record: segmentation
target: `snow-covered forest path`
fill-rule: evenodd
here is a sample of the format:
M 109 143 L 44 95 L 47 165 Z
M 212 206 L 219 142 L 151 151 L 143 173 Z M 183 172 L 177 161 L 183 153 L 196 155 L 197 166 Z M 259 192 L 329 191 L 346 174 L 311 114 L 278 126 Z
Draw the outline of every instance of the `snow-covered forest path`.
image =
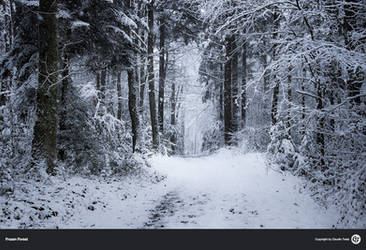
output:
M 307 193 L 300 193 L 302 180 L 293 176 L 287 176 L 266 168 L 262 154 L 252 153 L 243 155 L 224 150 L 215 155 L 199 158 L 180 158 L 154 157 L 151 162 L 154 168 L 167 175 L 166 184 L 168 190 L 153 210 L 145 226 L 149 228 L 331 228 L 336 221 L 336 211 L 322 207 L 315 203 Z
M 290 174 L 285 175 L 265 167 L 264 155 L 257 153 L 240 154 L 229 150 L 224 149 L 210 156 L 192 158 L 172 157 L 157 155 L 149 159 L 151 166 L 146 177 L 137 178 L 133 176 L 111 179 L 88 179 L 81 177 L 68 178 L 66 182 L 54 178 L 51 185 L 26 184 L 15 193 L 16 200 L 2 198 L 1 203 L 9 216 L 14 213 L 14 220 L 2 218 L 3 228 L 80 228 L 151 229 L 206 228 L 204 229 L 219 228 L 227 229 L 234 228 L 332 228 L 339 217 L 336 209 L 318 205 L 303 188 L 304 181 Z M 21 195 L 22 188 L 30 189 L 27 196 Z M 28 217 L 43 219 L 38 222 L 33 220 L 29 221 Z

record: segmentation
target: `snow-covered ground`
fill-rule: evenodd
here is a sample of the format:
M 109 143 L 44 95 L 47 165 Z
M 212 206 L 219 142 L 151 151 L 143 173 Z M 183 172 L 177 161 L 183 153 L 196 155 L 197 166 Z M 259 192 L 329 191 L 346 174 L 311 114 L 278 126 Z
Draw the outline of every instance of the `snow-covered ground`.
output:
M 49 184 L 19 183 L 14 195 L 8 198 L 0 197 L 1 206 L 3 210 L 0 219 L 0 228 L 150 228 L 333 228 L 339 215 L 334 207 L 326 208 L 315 203 L 308 193 L 302 188 L 304 184 L 302 180 L 296 177 L 279 173 L 265 167 L 263 155 L 257 153 L 241 154 L 226 150 L 222 150 L 214 155 L 198 158 L 187 158 L 155 156 L 150 159 L 151 167 L 148 174 L 138 178 L 131 177 L 91 180 L 79 177 L 74 177 L 67 180 L 51 179 Z M 154 170 L 167 178 L 154 174 Z M 17 197 L 15 202 L 13 196 Z

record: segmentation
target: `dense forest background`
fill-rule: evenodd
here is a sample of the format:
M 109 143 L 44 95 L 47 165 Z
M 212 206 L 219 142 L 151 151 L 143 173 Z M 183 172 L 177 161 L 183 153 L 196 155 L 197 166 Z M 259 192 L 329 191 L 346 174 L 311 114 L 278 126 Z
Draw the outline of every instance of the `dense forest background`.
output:
M 213 1 L 199 0 L 69 0 L 0 0 L 0 135 L 0 170 L 1 196 L 12 192 L 14 183 L 23 178 L 36 180 L 46 175 L 72 174 L 99 175 L 127 174 L 142 163 L 135 158 L 136 153 L 145 157 L 152 153 L 161 153 L 169 155 L 207 154 L 224 147 L 239 147 L 243 152 L 254 151 L 266 152 L 268 166 L 304 177 L 314 197 L 320 202 L 327 200 L 340 206 L 342 211 L 339 226 L 348 226 L 365 219 L 366 201 L 366 0 L 291 0 L 217 0 Z M 198 79 L 191 79 L 187 68 L 192 57 L 199 57 Z M 194 113 L 187 111 L 195 105 L 202 108 Z

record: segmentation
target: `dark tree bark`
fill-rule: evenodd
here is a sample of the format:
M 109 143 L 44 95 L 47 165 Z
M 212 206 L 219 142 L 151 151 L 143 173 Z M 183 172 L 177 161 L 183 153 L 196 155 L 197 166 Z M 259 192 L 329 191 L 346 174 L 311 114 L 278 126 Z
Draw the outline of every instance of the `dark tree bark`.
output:
M 100 95 L 100 99 L 99 114 L 102 115 L 105 113 L 106 109 L 106 86 L 107 76 L 107 72 L 106 68 L 105 68 L 101 70 L 100 77 L 100 89 L 99 93 Z
M 278 109 L 278 103 L 279 87 L 279 83 L 276 75 L 275 77 L 274 75 L 273 80 L 275 84 L 273 91 L 272 103 L 271 114 L 272 125 L 274 125 L 277 123 Z M 275 39 L 276 40 L 278 36 L 279 16 L 277 12 L 277 10 L 275 10 L 275 12 L 273 16 L 274 24 L 274 30 L 273 37 L 274 43 L 272 51 L 272 60 L 276 60 L 276 52 L 277 54 L 276 47 L 277 47 L 276 43 Z
M 320 82 L 317 82 L 316 86 L 318 99 L 317 97 L 316 101 L 317 99 L 317 110 L 319 111 L 320 117 L 318 117 L 318 131 L 316 134 L 316 141 L 320 148 L 320 163 L 323 171 L 327 170 L 328 168 L 325 163 L 325 147 L 324 128 L 325 122 L 324 118 L 321 114 L 322 110 L 324 107 L 323 101 L 324 93 L 324 87 L 322 87 Z
M 304 122 L 306 117 L 305 110 L 306 112 L 305 99 L 305 95 L 301 95 L 301 118 L 303 122 L 302 123 L 301 132 L 300 132 L 303 137 L 305 134 L 306 129 L 305 122 Z M 304 79 L 301 83 L 301 91 L 304 92 L 305 90 L 305 86 Z M 304 75 L 306 78 L 306 71 L 304 68 L 303 73 L 304 71 Z
M 99 91 L 101 90 L 101 86 L 100 83 L 101 85 L 100 80 L 100 73 L 98 72 L 96 72 L 96 88 L 98 92 L 98 98 L 100 98 L 100 92 Z
M 219 117 L 220 121 L 224 122 L 224 107 L 223 109 L 224 105 L 224 82 L 222 82 L 220 81 L 219 98 Z
M 122 87 L 121 76 L 121 72 L 117 72 L 117 90 L 118 102 L 117 115 L 117 119 L 121 121 L 122 119 L 122 113 L 123 109 L 122 102 Z
M 288 81 L 287 92 L 287 128 L 290 130 L 291 125 L 291 117 L 292 99 L 292 79 L 291 72 L 292 74 L 292 69 L 293 68 L 289 67 Z M 290 132 L 289 130 L 289 134 Z
M 7 82 L 8 81 L 4 80 L 0 82 L 1 85 L 0 90 L 0 107 L 5 106 L 7 101 L 7 97 L 6 93 L 8 89 Z M 1 119 L 2 119 L 1 115 L 0 118 Z
M 61 133 L 68 130 L 67 121 L 67 102 L 67 98 L 71 81 L 69 69 L 69 56 L 67 50 L 67 48 L 64 49 L 62 64 L 62 75 L 60 99 L 60 106 L 59 123 L 59 127 L 60 133 Z M 64 148 L 60 148 L 59 153 L 58 153 L 60 161 L 65 161 L 66 159 L 66 152 Z
M 139 111 L 141 119 L 142 119 L 143 115 L 144 107 L 143 109 L 144 104 L 145 92 L 146 81 L 147 79 L 146 70 L 147 60 L 146 53 L 141 53 L 140 56 L 140 70 L 139 75 L 140 73 L 139 92 Z M 138 15 L 141 19 L 146 16 L 146 5 L 142 3 L 144 2 L 139 0 L 138 5 Z M 145 41 L 146 41 L 146 35 L 144 29 L 145 28 L 140 28 L 139 33 L 141 38 Z
M 268 64 L 268 56 L 267 52 L 264 52 L 262 56 L 260 56 L 260 60 L 262 64 L 264 70 L 263 81 L 263 109 L 264 113 L 263 114 L 264 120 L 266 123 L 266 125 L 270 125 L 272 123 L 271 118 L 271 100 L 270 85 L 270 72 L 267 68 Z M 265 48 L 269 47 L 265 39 L 263 42 L 264 49 Z
M 170 99 L 171 107 L 171 126 L 173 129 L 174 130 L 170 138 L 172 153 L 174 154 L 176 150 L 176 142 L 177 144 L 175 128 L 176 122 L 176 88 L 175 81 L 173 81 L 172 84 L 171 95 Z
M 273 90 L 272 106 L 271 111 L 271 115 L 272 125 L 275 125 L 277 123 L 278 107 L 278 101 L 279 87 L 279 83 L 277 82 L 275 82 L 275 86 Z
M 139 120 L 137 109 L 137 98 L 134 77 L 134 73 L 133 69 L 129 69 L 131 70 L 128 70 L 128 80 L 129 96 L 128 100 L 130 117 L 131 117 L 132 137 L 132 151 L 135 152 L 138 138 L 138 134 Z
M 246 108 L 247 110 L 246 103 L 246 97 L 247 77 L 247 46 L 246 41 L 244 44 L 243 42 L 242 59 L 242 83 L 241 102 L 241 120 L 242 128 L 245 128 L 246 126 Z
M 232 94 L 231 92 L 232 88 L 231 83 L 232 79 L 231 78 L 232 74 L 231 69 L 231 59 L 230 59 L 232 52 L 232 43 L 233 39 L 231 36 L 227 36 L 225 40 L 226 46 L 226 60 L 224 68 L 224 138 L 226 146 L 231 144 L 232 134 Z
M 128 99 L 129 111 L 131 119 L 132 137 L 132 151 L 135 152 L 138 138 L 139 137 L 138 133 L 139 129 L 139 118 L 137 108 L 137 92 L 136 88 L 137 82 L 136 80 L 135 82 L 136 76 L 134 69 L 133 63 L 135 60 L 135 55 L 132 51 L 131 53 L 130 60 L 130 64 L 131 64 L 127 71 L 128 79 L 128 88 L 129 90 L 128 95 Z M 126 6 L 129 10 L 133 9 L 131 0 L 126 0 Z M 131 35 L 131 31 L 130 28 L 127 28 L 127 35 Z
M 148 24 L 149 28 L 148 41 L 148 68 L 149 90 L 149 97 L 150 115 L 152 131 L 152 144 L 154 149 L 158 149 L 159 143 L 158 134 L 158 130 L 156 112 L 155 88 L 154 67 L 154 55 L 153 57 L 154 38 L 153 32 L 154 26 L 154 4 L 155 0 L 151 0 L 149 4 L 148 13 Z
M 263 84 L 265 99 L 265 108 L 267 108 L 268 99 L 270 99 L 267 96 L 270 89 L 269 86 L 269 73 L 266 69 L 268 65 L 268 61 L 267 60 L 268 55 L 265 51 L 260 57 L 262 65 L 265 71 L 264 73 L 263 80 Z M 266 41 L 264 38 L 263 43 L 263 47 L 266 48 L 268 46 Z
M 159 129 L 160 133 L 163 133 L 164 129 L 164 99 L 166 72 L 166 60 L 165 56 L 166 52 L 165 44 L 166 34 L 165 35 L 166 30 L 164 18 L 161 18 L 160 21 L 159 32 L 160 30 L 160 40 L 159 45 L 160 49 L 159 54 L 159 85 L 158 106 L 158 117 Z
M 232 38 L 232 53 L 233 53 L 231 61 L 232 79 L 232 84 L 231 82 L 232 88 L 232 113 L 233 111 L 232 118 L 232 132 L 234 133 L 238 131 L 239 127 L 239 113 L 240 107 L 239 100 L 239 96 L 238 75 L 238 58 L 239 54 L 238 53 L 238 49 L 236 45 L 236 38 L 234 35 Z
M 56 17 L 58 0 L 39 0 L 39 14 L 42 18 L 39 25 L 39 72 L 37 96 L 37 118 L 34 129 L 34 137 L 32 143 L 32 152 L 33 164 L 44 162 L 47 164 L 47 172 L 53 175 L 56 164 L 57 156 L 57 131 L 58 123 L 57 119 L 58 105 L 58 48 L 57 25 L 57 21 Z
M 139 111 L 141 116 L 142 116 L 144 108 L 143 109 L 144 104 L 145 92 L 146 81 L 147 79 L 145 71 L 146 64 L 147 62 L 145 56 L 141 55 L 140 58 L 141 65 L 140 70 L 140 88 L 139 92 L 140 96 L 139 103 Z
M 8 85 L 9 81 L 4 79 L 0 83 L 1 84 L 0 89 L 0 107 L 5 106 L 7 102 L 7 96 L 6 92 L 9 90 L 9 86 Z M 0 121 L 3 121 L 3 118 L 1 114 L 0 115 Z
M 14 12 L 13 5 L 14 1 L 12 0 L 8 0 L 10 1 L 0 1 L 2 4 L 5 11 L 8 9 L 9 9 L 9 13 L 8 15 L 4 15 L 4 20 L 5 32 L 3 33 L 3 37 L 5 44 L 5 50 L 6 52 L 10 51 L 13 41 L 14 28 L 13 21 L 13 10 Z

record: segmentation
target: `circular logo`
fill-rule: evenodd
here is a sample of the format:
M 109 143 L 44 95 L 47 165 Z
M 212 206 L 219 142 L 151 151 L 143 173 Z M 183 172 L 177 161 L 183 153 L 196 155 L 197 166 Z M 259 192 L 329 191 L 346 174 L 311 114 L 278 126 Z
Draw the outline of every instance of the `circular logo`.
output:
M 361 236 L 357 234 L 355 234 L 351 237 L 351 241 L 354 245 L 358 245 L 361 241 Z

